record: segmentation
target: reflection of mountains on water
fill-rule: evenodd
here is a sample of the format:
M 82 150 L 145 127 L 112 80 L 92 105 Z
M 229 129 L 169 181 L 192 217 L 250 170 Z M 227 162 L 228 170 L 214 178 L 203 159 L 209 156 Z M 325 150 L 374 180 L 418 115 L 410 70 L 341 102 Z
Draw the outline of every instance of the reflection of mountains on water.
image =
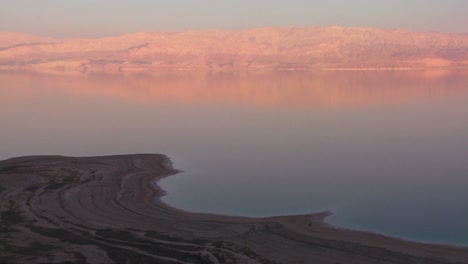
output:
M 365 71 L 333 72 L 290 72 L 247 74 L 218 73 L 214 74 L 198 73 L 176 73 L 153 76 L 149 75 L 49 75 L 33 73 L 4 73 L 0 74 L 2 96 L 0 100 L 20 100 L 25 97 L 46 92 L 56 92 L 79 96 L 94 96 L 120 99 L 145 103 L 169 102 L 199 104 L 217 104 L 304 107 L 345 107 L 374 105 L 424 99 L 450 95 L 468 93 L 468 76 L 467 72 L 421 71 L 401 71 L 391 72 Z

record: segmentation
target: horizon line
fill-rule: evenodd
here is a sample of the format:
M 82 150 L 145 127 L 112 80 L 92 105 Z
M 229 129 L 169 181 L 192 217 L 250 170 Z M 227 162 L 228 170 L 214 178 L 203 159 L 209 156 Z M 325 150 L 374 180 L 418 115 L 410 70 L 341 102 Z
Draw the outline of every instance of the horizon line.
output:
M 72 35 L 60 37 L 51 36 L 47 34 L 37 34 L 24 31 L 0 31 L 0 33 L 8 33 L 28 35 L 30 36 L 48 38 L 57 40 L 78 39 L 97 39 L 137 34 L 142 33 L 171 33 L 194 32 L 215 32 L 217 31 L 234 32 L 249 30 L 270 29 L 289 29 L 320 28 L 329 28 L 352 29 L 374 29 L 392 31 L 399 31 L 397 30 L 419 33 L 433 33 L 453 35 L 468 35 L 468 31 L 459 33 L 453 32 L 441 31 L 421 30 L 417 30 L 399 27 L 383 27 L 361 26 L 351 26 L 329 25 L 299 25 L 297 26 L 270 26 L 248 27 L 229 29 L 216 28 L 196 29 L 168 30 L 147 30 L 126 32 L 120 33 L 108 34 L 104 34 L 97 36 L 92 37 L 88 36 L 81 36 L 78 34 L 75 36 Z

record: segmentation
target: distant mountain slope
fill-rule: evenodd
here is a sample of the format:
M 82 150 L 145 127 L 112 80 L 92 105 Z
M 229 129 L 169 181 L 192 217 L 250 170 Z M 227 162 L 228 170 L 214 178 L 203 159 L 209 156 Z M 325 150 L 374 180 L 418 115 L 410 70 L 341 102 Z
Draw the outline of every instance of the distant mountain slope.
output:
M 55 40 L 51 38 L 43 37 L 39 37 L 32 35 L 20 33 L 10 32 L 0 32 L 0 50 L 8 48 L 12 48 L 17 46 L 21 46 L 42 43 L 40 44 L 46 43 L 50 43 L 55 42 Z
M 76 39 L 52 41 L 16 37 L 15 41 L 8 42 L 17 44 L 0 50 L 0 67 L 17 69 L 22 68 L 38 68 L 95 70 L 209 69 L 213 70 L 228 69 L 282 69 L 367 68 L 463 68 L 468 67 L 468 35 L 425 32 L 416 32 L 398 29 L 354 28 L 330 27 L 295 27 L 291 28 L 264 28 L 229 31 L 218 30 L 169 32 L 147 32 L 96 39 Z M 32 45 L 23 45 L 41 41 L 48 43 Z M 0 33 L 4 47 L 3 34 L 9 33 Z

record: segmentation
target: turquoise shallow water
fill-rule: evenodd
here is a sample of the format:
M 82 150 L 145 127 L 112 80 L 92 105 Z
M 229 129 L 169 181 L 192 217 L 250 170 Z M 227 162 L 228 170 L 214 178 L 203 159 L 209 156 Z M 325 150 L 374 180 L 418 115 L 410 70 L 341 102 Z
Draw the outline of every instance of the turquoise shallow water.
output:
M 468 195 L 466 189 L 468 182 L 468 77 L 466 73 L 428 72 L 335 72 L 331 73 L 211 74 L 191 74 L 120 76 L 98 75 L 75 76 L 1 73 L 0 77 L 1 87 L 0 121 L 2 125 L 0 158 L 38 154 L 53 154 L 82 156 L 130 153 L 163 153 L 172 158 L 175 167 L 186 172 L 164 179 L 160 184 L 169 194 L 163 198 L 167 203 L 186 210 L 236 215 L 263 216 L 304 213 L 331 210 L 336 213 L 327 220 L 338 226 L 372 231 L 419 241 L 468 245 Z

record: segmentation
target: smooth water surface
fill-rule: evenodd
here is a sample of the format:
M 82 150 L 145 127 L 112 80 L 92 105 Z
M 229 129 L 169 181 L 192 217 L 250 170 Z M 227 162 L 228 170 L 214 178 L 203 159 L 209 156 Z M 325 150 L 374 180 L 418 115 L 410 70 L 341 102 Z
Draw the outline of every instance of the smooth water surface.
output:
M 468 245 L 468 105 L 468 76 L 466 72 L 409 71 L 405 72 L 352 72 L 231 74 L 227 73 L 179 73 L 158 75 L 52 74 L 0 73 L 0 158 L 38 154 L 53 154 L 81 156 L 140 153 L 163 153 L 171 157 L 176 167 L 186 172 L 164 179 L 161 186 L 169 192 L 164 200 L 173 206 L 192 211 L 254 216 L 265 216 L 317 212 L 323 210 L 331 210 L 336 213 L 328 220 L 339 226 L 373 231 L 414 240 Z

